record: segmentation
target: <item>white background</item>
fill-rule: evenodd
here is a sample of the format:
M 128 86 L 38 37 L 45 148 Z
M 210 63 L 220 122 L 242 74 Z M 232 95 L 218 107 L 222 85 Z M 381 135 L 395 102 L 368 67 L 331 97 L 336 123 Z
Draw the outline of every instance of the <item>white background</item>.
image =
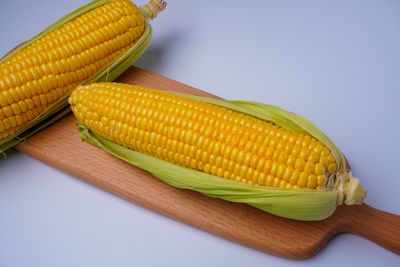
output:
M 400 214 L 399 136 L 400 62 L 400 1 L 176 1 L 170 0 L 167 8 L 153 23 L 154 37 L 147 51 L 135 65 L 228 99 L 242 99 L 274 104 L 302 115 L 309 119 L 334 140 L 346 155 L 354 172 L 368 190 L 367 204 L 392 213 Z M 266 254 L 220 238 L 145 209 L 94 187 L 14 150 L 9 150 L 7 159 L 0 161 L 0 266 L 290 266 L 294 264 L 314 266 L 400 266 L 399 256 L 361 237 L 345 234 L 335 237 L 315 256 L 307 260 L 293 261 Z M 43 0 L 0 0 L 0 55 L 4 54 L 19 43 L 30 38 L 61 17 L 87 2 L 80 0 L 61 1 Z

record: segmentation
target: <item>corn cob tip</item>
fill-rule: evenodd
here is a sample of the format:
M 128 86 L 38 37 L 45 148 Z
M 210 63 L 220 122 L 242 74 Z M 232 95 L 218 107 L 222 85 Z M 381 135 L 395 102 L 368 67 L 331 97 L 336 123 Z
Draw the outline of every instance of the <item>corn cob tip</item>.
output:
M 139 7 L 139 9 L 144 16 L 151 19 L 154 19 L 158 14 L 160 12 L 166 8 L 167 4 L 168 3 L 163 0 L 150 0 L 146 5 Z
M 344 197 L 344 204 L 349 205 L 357 205 L 362 204 L 367 194 L 367 190 L 362 186 L 359 179 L 354 177 L 353 176 L 351 172 L 349 172 L 349 178 L 348 182 L 345 183 L 343 191 Z

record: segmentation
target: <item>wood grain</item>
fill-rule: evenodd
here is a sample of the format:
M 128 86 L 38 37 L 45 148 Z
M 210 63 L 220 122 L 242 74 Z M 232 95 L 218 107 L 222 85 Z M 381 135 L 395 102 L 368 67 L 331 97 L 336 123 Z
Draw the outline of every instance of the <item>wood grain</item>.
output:
M 175 188 L 165 184 L 148 173 L 116 158 L 96 147 L 81 141 L 74 126 L 76 120 L 71 113 L 65 117 L 17 146 L 17 149 L 89 183 L 104 189 L 135 203 L 180 221 L 233 241 L 262 251 L 289 258 L 307 258 L 319 251 L 328 240 L 338 233 L 348 232 L 363 236 L 395 252 L 400 254 L 400 216 L 387 213 L 375 209 L 366 205 L 346 207 L 339 207 L 333 216 L 325 220 L 317 222 L 304 222 L 281 218 L 243 204 L 232 203 L 222 200 L 207 197 L 196 192 Z M 132 66 L 116 81 L 136 84 L 148 87 L 183 92 L 203 96 L 216 97 L 202 91 L 155 74 Z

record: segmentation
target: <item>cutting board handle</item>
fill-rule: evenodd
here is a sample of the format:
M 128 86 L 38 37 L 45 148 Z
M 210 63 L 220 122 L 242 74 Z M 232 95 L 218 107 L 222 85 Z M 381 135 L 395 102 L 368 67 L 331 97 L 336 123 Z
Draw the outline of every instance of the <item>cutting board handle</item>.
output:
M 348 233 L 352 233 L 366 238 L 396 253 L 400 254 L 400 216 L 382 211 L 374 208 L 365 204 L 357 206 L 349 206 L 339 207 L 337 211 L 338 229 L 339 232 Z

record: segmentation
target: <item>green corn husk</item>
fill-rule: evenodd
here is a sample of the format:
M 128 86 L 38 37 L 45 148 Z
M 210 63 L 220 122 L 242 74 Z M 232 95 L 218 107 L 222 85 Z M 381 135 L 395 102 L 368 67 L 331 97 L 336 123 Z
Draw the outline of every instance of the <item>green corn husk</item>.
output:
M 51 124 L 70 112 L 71 110 L 68 104 L 68 100 L 69 94 L 66 94 L 65 96 L 59 99 L 45 110 L 38 116 L 26 124 L 14 134 L 0 141 L 0 152 L 3 152 L 21 142 L 32 135 Z M 146 18 L 145 23 L 145 29 L 142 35 L 132 46 L 132 47 L 106 67 L 80 84 L 81 85 L 97 82 L 113 81 L 135 62 L 145 51 L 151 41 L 152 35 L 152 26 Z M 87 12 L 95 8 L 108 3 L 114 2 L 114 0 L 96 0 L 86 5 L 63 17 L 43 31 L 11 52 L 3 58 L 0 61 L 1 62 L 12 56 L 38 39 L 74 19 Z
M 352 176 L 351 172 L 346 172 L 344 156 L 331 140 L 308 120 L 298 115 L 284 110 L 278 107 L 254 102 L 219 100 L 204 97 L 175 93 L 176 94 L 223 107 L 271 122 L 283 128 L 311 135 L 325 144 L 333 151 L 339 166 L 339 173 L 334 177 L 330 177 L 330 182 L 325 190 L 297 189 L 282 189 L 263 186 L 250 185 L 222 178 L 196 170 L 180 166 L 124 147 L 96 134 L 81 123 L 76 123 L 81 139 L 99 147 L 123 160 L 149 172 L 163 181 L 175 187 L 197 191 L 211 197 L 221 198 L 229 201 L 245 203 L 270 213 L 287 218 L 308 221 L 325 219 L 335 211 L 337 205 L 344 203 L 348 205 L 360 204 L 365 196 L 366 192 L 357 179 Z

